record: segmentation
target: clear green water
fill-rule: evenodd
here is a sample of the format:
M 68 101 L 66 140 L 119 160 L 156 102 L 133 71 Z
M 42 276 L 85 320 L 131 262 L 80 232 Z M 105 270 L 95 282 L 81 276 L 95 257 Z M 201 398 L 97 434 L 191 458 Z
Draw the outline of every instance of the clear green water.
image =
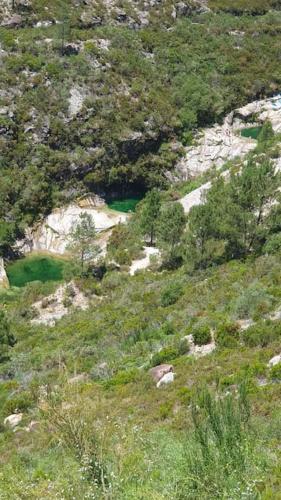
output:
M 241 130 L 241 136 L 244 137 L 250 138 L 257 139 L 260 133 L 262 128 L 261 126 L 256 126 L 258 127 L 252 127 L 246 128 Z
M 11 286 L 24 287 L 28 282 L 37 281 L 45 282 L 50 281 L 60 281 L 63 277 L 63 270 L 66 263 L 61 259 L 51 257 L 31 256 L 19 260 L 7 266 L 7 273 L 9 280 Z
M 128 213 L 129 212 L 134 212 L 136 208 L 136 206 L 142 198 L 143 197 L 138 197 L 126 198 L 117 200 L 109 201 L 108 204 L 109 208 L 115 210 L 122 212 Z

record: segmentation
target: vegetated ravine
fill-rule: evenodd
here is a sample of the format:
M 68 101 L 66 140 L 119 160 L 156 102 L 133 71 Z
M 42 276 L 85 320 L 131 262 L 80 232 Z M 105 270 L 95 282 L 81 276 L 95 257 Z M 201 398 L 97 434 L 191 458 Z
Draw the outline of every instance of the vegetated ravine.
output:
M 279 0 L 195 0 L 150 2 L 74 0 L 4 0 L 0 1 L 0 327 L 0 500 L 215 500 L 220 499 L 279 500 L 281 488 L 280 466 L 281 308 L 281 179 L 281 83 L 280 70 L 281 16 Z M 276 93 L 275 99 L 243 109 L 244 104 Z M 24 253 L 49 247 L 54 253 Z M 15 253 L 23 258 L 10 262 Z M 78 225 L 70 227 L 77 214 Z

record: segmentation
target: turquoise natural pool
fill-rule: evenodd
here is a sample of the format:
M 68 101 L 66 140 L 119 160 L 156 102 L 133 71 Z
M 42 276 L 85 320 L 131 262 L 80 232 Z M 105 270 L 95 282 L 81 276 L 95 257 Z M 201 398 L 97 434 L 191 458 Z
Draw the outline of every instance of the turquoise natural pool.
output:
M 39 281 L 43 282 L 52 281 L 60 281 L 63 277 L 63 273 L 65 262 L 63 259 L 55 258 L 47 256 L 30 256 L 18 260 L 7 266 L 7 274 L 11 286 L 22 287 L 28 283 L 34 281 Z
M 130 212 L 134 212 L 136 208 L 136 206 L 142 198 L 141 196 L 137 197 L 125 198 L 109 201 L 108 205 L 110 209 L 118 211 L 127 213 Z
M 261 131 L 262 127 L 261 126 L 257 126 L 255 127 L 251 127 L 242 129 L 241 131 L 241 135 L 242 137 L 251 138 L 256 140 L 258 137 Z

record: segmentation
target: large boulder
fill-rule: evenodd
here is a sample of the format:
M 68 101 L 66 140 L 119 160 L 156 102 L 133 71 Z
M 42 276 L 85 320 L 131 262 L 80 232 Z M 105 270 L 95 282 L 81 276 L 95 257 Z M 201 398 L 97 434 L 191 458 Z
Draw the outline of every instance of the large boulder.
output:
M 277 355 L 270 359 L 270 362 L 269 360 L 268 366 L 271 367 L 275 366 L 281 362 L 281 354 Z
M 12 414 L 5 418 L 4 423 L 4 425 L 8 426 L 12 428 L 15 428 L 21 421 L 23 417 L 23 414 L 21 413 L 14 413 L 16 414 Z
M 174 372 L 171 371 L 167 373 L 157 382 L 157 388 L 159 388 L 163 385 L 166 385 L 172 383 L 174 380 L 174 376 L 175 376 Z
M 72 385 L 78 384 L 87 381 L 87 377 L 88 378 L 86 373 L 82 373 L 80 374 L 74 375 L 74 376 L 68 379 L 68 383 Z
M 17 14 L 14 15 L 2 21 L 1 25 L 0 26 L 8 28 L 17 28 L 23 25 L 23 19 L 21 15 Z
M 159 365 L 150 369 L 150 374 L 155 382 L 158 383 L 163 377 L 165 375 L 174 371 L 173 366 L 169 364 L 162 364 L 160 365 Z

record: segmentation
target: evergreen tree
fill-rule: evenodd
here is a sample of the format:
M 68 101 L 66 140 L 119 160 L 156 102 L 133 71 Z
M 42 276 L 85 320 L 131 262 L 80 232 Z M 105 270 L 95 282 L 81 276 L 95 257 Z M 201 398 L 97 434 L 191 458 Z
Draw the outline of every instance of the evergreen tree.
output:
M 82 274 L 84 272 L 86 263 L 92 260 L 98 255 L 100 251 L 99 247 L 95 244 L 96 232 L 95 224 L 93 218 L 90 214 L 84 212 L 80 214 L 78 223 L 75 225 L 70 234 L 70 243 L 68 247 L 71 252 L 76 258 L 79 262 Z
M 273 223 L 272 212 L 277 210 L 274 204 L 279 198 L 280 175 L 276 170 L 272 162 L 261 157 L 249 160 L 239 172 L 231 173 L 230 179 L 218 178 L 213 184 L 206 196 L 206 204 L 194 207 L 189 214 L 186 256 L 189 261 L 194 261 L 195 266 L 205 266 L 212 262 L 219 262 L 222 258 L 228 259 L 244 257 L 251 253 L 259 253 L 271 231 Z
M 8 347 L 12 347 L 15 345 L 16 341 L 14 336 L 11 332 L 10 327 L 10 325 L 7 319 L 6 315 L 3 310 L 0 310 L 0 362 L 6 356 L 8 349 Z
M 154 188 L 147 194 L 145 199 L 141 206 L 140 211 L 137 215 L 140 217 L 139 222 L 141 232 L 146 238 L 148 235 L 149 239 L 150 245 L 153 245 L 155 241 L 156 231 L 161 207 L 161 203 L 160 194 L 158 190 Z
M 167 251 L 169 264 L 171 264 L 176 260 L 177 256 L 177 252 L 178 246 L 181 240 L 186 224 L 186 220 L 183 207 L 180 203 L 171 203 L 164 208 L 161 213 L 157 230 L 158 230 L 158 234 L 160 245 L 162 245 L 163 249 Z

